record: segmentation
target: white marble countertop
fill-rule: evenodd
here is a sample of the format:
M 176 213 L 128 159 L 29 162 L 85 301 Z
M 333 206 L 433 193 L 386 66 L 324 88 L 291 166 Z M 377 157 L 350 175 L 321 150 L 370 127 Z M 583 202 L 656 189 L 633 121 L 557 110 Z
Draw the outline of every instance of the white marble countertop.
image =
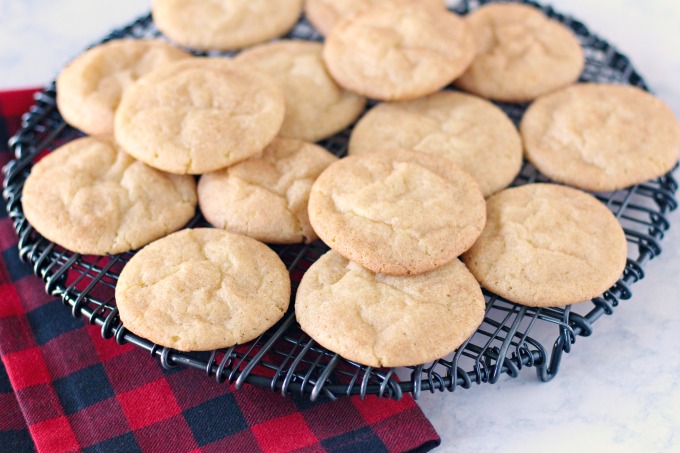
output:
M 616 452 L 680 451 L 680 262 L 680 213 L 670 214 L 673 227 L 663 242 L 664 253 L 647 266 L 647 278 L 632 287 L 633 299 L 622 303 L 613 316 L 597 321 L 592 337 L 578 339 L 570 354 L 564 356 L 558 376 L 549 383 L 539 383 L 532 369 L 526 370 L 516 379 L 502 378 L 498 384 L 476 386 L 469 390 L 458 389 L 454 394 L 423 394 L 418 402 L 441 436 L 443 445 L 437 451 L 473 452 L 500 449 L 504 451 L 581 451 Z M 111 28 L 125 24 L 148 10 L 149 2 L 137 0 L 100 1 L 82 0 L 0 0 L 0 90 L 45 84 L 52 79 L 64 63 Z M 561 11 L 572 14 L 627 55 L 654 91 L 680 115 L 680 0 L 551 0 L 551 4 Z

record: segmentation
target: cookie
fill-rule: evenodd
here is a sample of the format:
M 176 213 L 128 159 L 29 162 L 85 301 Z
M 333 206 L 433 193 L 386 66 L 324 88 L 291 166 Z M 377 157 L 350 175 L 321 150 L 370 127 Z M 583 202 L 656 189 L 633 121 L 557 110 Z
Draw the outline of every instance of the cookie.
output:
M 573 83 L 579 78 L 584 66 L 584 55 L 577 38 L 567 27 L 554 20 L 549 19 L 539 10 L 531 6 L 519 4 L 490 4 L 482 7 L 466 16 L 465 20 L 472 31 L 476 45 L 477 53 L 472 63 L 464 74 L 456 81 L 456 85 L 465 90 L 490 99 L 516 103 L 528 101 Z
M 44 237 L 74 252 L 95 255 L 115 254 L 136 249 L 183 227 L 194 215 L 197 201 L 195 180 L 191 177 L 166 174 L 135 160 L 119 148 L 109 137 L 85 137 L 70 142 L 42 158 L 32 169 L 25 183 L 22 194 L 23 211 L 30 224 Z
M 510 301 L 533 307 L 563 306 L 585 301 L 601 295 L 620 278 L 626 265 L 627 245 L 623 229 L 613 214 L 593 196 L 579 190 L 553 184 L 531 184 L 501 191 L 487 200 L 487 223 L 479 239 L 463 257 L 465 263 L 483 287 Z
M 444 91 L 415 100 L 379 104 L 362 117 L 353 129 L 349 146 L 349 155 L 356 155 L 394 147 L 435 154 L 448 159 L 460 166 L 474 177 L 480 185 L 483 195 L 487 197 L 509 185 L 519 173 L 522 163 L 522 145 L 518 131 L 504 112 L 490 102 L 473 96 L 451 91 Z
M 297 292 L 295 307 L 296 317 L 303 330 L 322 346 L 352 361 L 375 367 L 413 366 L 436 360 L 452 352 L 471 336 L 484 319 L 485 301 L 478 283 L 462 263 L 457 259 L 433 271 L 413 276 L 393 276 L 374 273 L 344 258 L 334 251 L 329 251 L 311 266 L 303 277 Z
M 154 242 L 132 257 L 121 273 L 115 289 L 116 303 L 122 323 L 128 330 L 159 345 L 183 351 L 203 351 L 228 347 L 255 339 L 282 318 L 288 307 L 291 291 L 289 276 L 285 266 L 276 253 L 256 240 L 217 229 L 186 229 Z
M 123 94 L 132 83 L 142 76 L 171 62 L 190 57 L 191 55 L 161 40 L 120 39 L 111 41 L 89 49 L 69 63 L 60 73 L 56 81 L 58 109 L 66 122 L 72 126 L 90 135 L 113 135 L 114 115 Z
M 345 90 L 330 77 L 321 56 L 323 47 L 321 43 L 289 40 L 282 40 L 248 49 L 238 55 L 236 61 L 246 64 L 275 78 L 283 90 L 286 101 L 286 115 L 279 136 L 315 142 L 331 136 L 349 126 L 363 112 L 366 102 L 365 98 Z
M 298 20 L 301 13 L 303 0 L 156 0 L 152 0 L 153 20 L 160 31 L 172 40 L 181 45 L 200 50 L 217 50 L 226 51 L 239 49 L 283 35 L 291 29 Z
M 338 23 L 328 37 L 324 47 L 323 58 L 333 78 L 345 88 L 371 98 L 383 100 L 400 100 L 417 98 L 438 91 L 462 74 L 474 57 L 474 41 L 468 27 L 463 20 L 454 14 L 438 8 L 427 8 L 409 3 L 405 5 L 390 4 L 372 8 Z
M 304 8 L 306 17 L 318 32 L 323 36 L 327 36 L 338 21 L 342 19 L 347 18 L 375 6 L 387 3 L 406 3 L 410 2 L 428 7 L 437 7 L 441 8 L 445 6 L 444 0 L 306 0 Z
M 280 129 L 285 113 L 284 97 L 279 87 L 269 78 L 230 60 L 221 58 L 193 58 L 168 65 L 141 78 L 127 90 L 115 115 L 115 137 L 124 149 L 134 157 L 158 169 L 177 174 L 200 174 L 221 169 L 251 157 L 260 155 L 265 146 L 271 142 Z
M 524 116 L 520 128 L 524 143 L 526 157 L 539 171 L 554 180 L 590 191 L 613 191 L 646 181 L 663 175 L 673 168 L 680 154 L 680 126 L 671 109 L 653 95 L 633 86 L 605 84 L 578 84 L 540 98 L 531 105 Z
M 201 177 L 198 187 L 199 201 L 202 213 L 211 224 L 234 233 L 243 234 L 268 243 L 309 243 L 318 239 L 309 222 L 307 210 L 310 189 L 315 180 L 324 169 L 337 160 L 335 156 L 318 146 L 305 142 L 289 139 L 276 139 L 264 151 L 262 157 L 250 159 L 220 171 L 206 174 Z
M 328 167 L 312 186 L 309 203 L 309 217 L 314 230 L 326 244 L 347 258 L 375 272 L 398 275 L 423 273 L 448 263 L 470 247 L 482 231 L 485 221 L 485 202 L 478 185 L 471 176 L 444 158 L 428 154 L 399 150 L 390 150 L 342 159 Z

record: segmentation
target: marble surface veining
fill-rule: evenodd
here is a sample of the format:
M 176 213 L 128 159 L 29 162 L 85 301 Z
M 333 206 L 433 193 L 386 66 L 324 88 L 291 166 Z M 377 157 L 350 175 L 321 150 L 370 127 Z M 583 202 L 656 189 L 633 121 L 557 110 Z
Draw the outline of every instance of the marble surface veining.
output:
M 558 376 L 549 383 L 540 383 L 532 370 L 523 370 L 518 379 L 502 378 L 498 384 L 476 386 L 469 390 L 457 389 L 455 393 L 423 394 L 418 402 L 442 437 L 441 452 L 512 451 L 530 452 L 550 451 L 619 452 L 680 451 L 680 215 L 676 212 L 669 216 L 673 226 L 663 243 L 665 253 L 647 265 L 647 278 L 632 286 L 633 298 L 622 303 L 613 316 L 597 321 L 592 337 L 578 339 L 570 354 L 564 356 Z M 149 2 L 142 0 L 0 0 L 0 90 L 45 84 L 55 77 L 60 67 L 86 46 L 102 37 L 108 30 L 124 24 L 149 10 Z M 653 90 L 680 116 L 680 0 L 553 0 L 552 4 L 560 11 L 572 14 L 628 55 Z

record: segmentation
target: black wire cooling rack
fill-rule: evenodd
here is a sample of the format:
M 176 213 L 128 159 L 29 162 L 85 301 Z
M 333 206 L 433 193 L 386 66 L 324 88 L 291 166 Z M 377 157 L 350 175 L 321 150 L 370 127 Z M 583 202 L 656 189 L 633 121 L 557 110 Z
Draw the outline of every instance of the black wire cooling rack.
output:
M 283 394 L 296 393 L 306 395 L 314 400 L 323 394 L 328 397 L 375 394 L 398 399 L 407 391 L 417 398 L 422 391 L 452 391 L 485 382 L 496 383 L 504 374 L 517 378 L 522 368 L 534 367 L 540 380 L 547 381 L 556 376 L 564 353 L 568 353 L 577 337 L 591 335 L 594 323 L 603 315 L 611 315 L 620 301 L 631 297 L 629 286 L 644 277 L 644 264 L 661 253 L 660 242 L 669 226 L 666 214 L 677 207 L 675 195 L 678 185 L 671 174 L 624 190 L 597 196 L 616 216 L 624 227 L 629 245 L 627 266 L 621 278 L 613 288 L 591 301 L 565 308 L 528 308 L 511 303 L 487 292 L 486 318 L 480 328 L 453 354 L 432 363 L 400 369 L 376 369 L 351 362 L 321 347 L 300 330 L 292 310 L 274 327 L 254 341 L 244 345 L 205 353 L 184 353 L 158 346 L 126 330 L 119 320 L 114 298 L 114 289 L 121 270 L 132 254 L 98 257 L 75 254 L 41 237 L 26 220 L 20 203 L 23 183 L 39 155 L 79 136 L 79 132 L 66 125 L 55 107 L 55 89 L 53 85 L 36 96 L 36 103 L 24 117 L 21 130 L 9 143 L 17 158 L 4 169 L 4 191 L 8 212 L 19 237 L 20 255 L 45 282 L 47 293 L 60 297 L 75 317 L 83 316 L 92 324 L 101 326 L 102 336 L 121 343 L 129 342 L 145 349 L 165 367 L 188 366 L 200 369 L 220 382 L 234 383 L 237 389 L 246 383 L 270 388 Z M 522 1 L 541 8 L 547 15 L 563 23 L 576 33 L 584 49 L 587 60 L 581 81 L 625 83 L 648 89 L 627 58 L 576 20 L 533 2 Z M 323 243 L 273 247 L 289 268 L 294 291 L 306 269 L 328 249 Z M 159 36 L 149 15 L 110 34 L 104 41 L 117 38 Z M 287 37 L 297 39 L 322 40 L 303 18 Z M 328 149 L 339 156 L 345 153 L 349 134 L 348 130 L 322 143 Z M 548 180 L 526 163 L 514 185 Z M 452 10 L 463 15 L 489 1 L 465 0 Z M 517 123 L 526 106 L 499 104 Z M 197 214 L 189 226 L 205 224 Z

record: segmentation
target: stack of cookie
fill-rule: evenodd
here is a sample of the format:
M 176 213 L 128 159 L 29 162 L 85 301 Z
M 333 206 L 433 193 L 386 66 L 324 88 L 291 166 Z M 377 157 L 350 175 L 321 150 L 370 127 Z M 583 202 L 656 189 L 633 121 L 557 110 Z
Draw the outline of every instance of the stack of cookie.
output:
M 442 157 L 405 150 L 389 150 L 345 158 L 329 166 L 314 183 L 309 202 L 310 221 L 316 232 L 332 250 L 312 265 L 302 278 L 297 294 L 295 308 L 297 318 L 303 330 L 321 344 L 349 359 L 371 366 L 401 366 L 418 364 L 437 359 L 451 352 L 470 336 L 482 322 L 485 310 L 484 298 L 478 283 L 457 257 L 472 246 L 484 227 L 486 215 L 484 198 L 478 184 L 468 173 Z
M 305 15 L 326 39 L 324 43 L 276 39 L 294 27 L 303 8 L 303 0 L 153 0 L 153 20 L 167 39 L 189 50 L 241 51 L 234 57 L 195 57 L 163 40 L 118 40 L 90 49 L 67 66 L 57 79 L 58 107 L 67 122 L 90 136 L 71 142 L 37 163 L 25 184 L 23 203 L 27 218 L 43 236 L 69 249 L 84 254 L 119 253 L 148 245 L 131 259 L 117 282 L 116 301 L 124 326 L 155 343 L 182 350 L 208 350 L 250 341 L 277 322 L 287 310 L 291 291 L 289 277 L 279 257 L 262 242 L 273 244 L 324 241 L 331 249 L 304 274 L 294 306 L 300 327 L 323 346 L 361 364 L 373 366 L 415 365 L 440 358 L 460 346 L 484 320 L 485 305 L 479 283 L 511 301 L 531 306 L 567 305 L 596 297 L 617 281 L 626 263 L 626 238 L 617 219 L 597 199 L 579 190 L 553 184 L 533 184 L 506 190 L 520 171 L 523 155 L 551 179 L 585 190 L 611 191 L 659 176 L 672 169 L 680 150 L 680 127 L 669 109 L 650 95 L 634 87 L 576 84 L 585 62 L 579 42 L 569 30 L 532 7 L 516 4 L 488 4 L 463 19 L 445 9 L 443 0 L 306 0 Z M 346 158 L 338 159 L 316 143 L 354 125 Z M 518 130 L 493 101 L 532 103 Z M 193 215 L 197 204 L 214 229 L 181 229 Z M 360 118 L 369 99 L 380 101 Z M 444 89 L 452 85 L 468 93 Z

